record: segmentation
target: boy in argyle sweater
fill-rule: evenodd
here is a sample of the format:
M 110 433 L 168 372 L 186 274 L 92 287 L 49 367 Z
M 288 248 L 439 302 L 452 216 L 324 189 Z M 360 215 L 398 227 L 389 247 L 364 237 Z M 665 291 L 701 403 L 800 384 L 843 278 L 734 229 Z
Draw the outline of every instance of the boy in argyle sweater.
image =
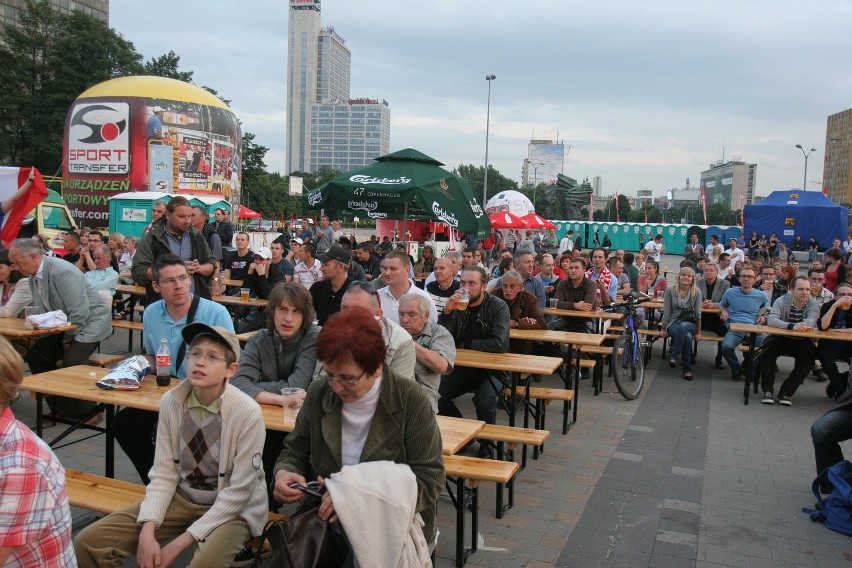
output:
M 136 554 L 137 566 L 167 567 L 188 547 L 197 545 L 190 567 L 228 566 L 250 536 L 260 535 L 267 517 L 268 504 L 261 458 L 265 435 L 265 427 L 260 409 L 254 400 L 229 384 L 229 379 L 237 372 L 240 349 L 236 335 L 220 327 L 194 322 L 183 329 L 182 334 L 189 347 L 186 380 L 162 396 L 154 462 L 144 500 L 121 511 L 111 514 L 81 531 L 74 542 L 80 567 L 124 566 L 122 559 Z

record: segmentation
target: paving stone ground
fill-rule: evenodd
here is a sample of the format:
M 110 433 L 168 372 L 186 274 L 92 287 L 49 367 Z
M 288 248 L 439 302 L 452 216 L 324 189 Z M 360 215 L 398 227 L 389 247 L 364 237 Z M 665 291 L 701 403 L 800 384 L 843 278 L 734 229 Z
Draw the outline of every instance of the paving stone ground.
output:
M 701 345 L 693 382 L 682 381 L 679 369 L 670 369 L 662 362 L 658 342 L 646 374 L 646 386 L 639 400 L 627 401 L 618 394 L 610 377 L 604 379 L 604 392 L 595 398 L 590 381 L 581 381 L 578 422 L 564 437 L 561 433 L 561 405 L 552 405 L 547 413 L 551 436 L 540 459 L 530 462 L 517 478 L 515 504 L 501 520 L 495 517 L 494 485 L 485 483 L 480 490 L 480 549 L 469 556 L 468 567 L 661 567 L 817 567 L 852 566 L 852 540 L 812 522 L 800 509 L 814 504 L 809 488 L 815 473 L 809 426 L 832 404 L 824 394 L 824 385 L 809 377 L 794 397 L 792 407 L 762 405 L 753 394 L 749 406 L 742 405 L 742 383 L 731 383 L 727 372 L 711 368 L 715 345 Z M 103 474 L 103 438 L 98 437 L 56 451 L 66 467 Z M 455 509 L 443 498 L 439 506 L 440 537 L 436 566 L 452 566 L 455 549 Z M 140 480 L 122 451 L 116 447 L 116 478 L 136 482 Z M 34 427 L 35 403 L 26 395 L 14 409 L 19 418 Z M 106 342 L 104 351 L 122 352 L 127 346 L 124 330 Z M 791 359 L 779 359 L 782 376 L 792 368 Z M 466 416 L 475 416 L 468 396 L 461 407 Z M 85 520 L 87 512 L 74 507 L 75 520 Z M 549 377 L 542 384 L 557 386 L 557 378 Z M 497 420 L 508 423 L 504 412 Z M 845 445 L 847 455 L 852 455 L 852 447 Z M 49 428 L 46 437 L 59 429 Z

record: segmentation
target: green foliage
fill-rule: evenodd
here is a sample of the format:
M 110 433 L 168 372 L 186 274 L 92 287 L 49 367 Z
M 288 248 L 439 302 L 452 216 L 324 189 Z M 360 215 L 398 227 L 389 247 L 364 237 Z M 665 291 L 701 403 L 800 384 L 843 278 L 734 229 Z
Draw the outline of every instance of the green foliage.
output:
M 172 50 L 167 53 L 157 58 L 151 58 L 144 66 L 144 74 L 147 75 L 170 78 L 190 83 L 192 83 L 193 77 L 193 71 L 181 71 L 178 69 L 180 61 L 180 57 Z
M 480 200 L 483 193 L 485 170 L 484 166 L 476 166 L 472 165 L 460 165 L 455 168 L 453 172 L 466 180 L 470 186 L 474 195 Z M 501 191 L 508 190 L 519 190 L 517 182 L 504 176 L 490 165 L 488 166 L 488 193 L 486 201 Z M 530 188 L 522 191 L 532 199 L 532 192 Z

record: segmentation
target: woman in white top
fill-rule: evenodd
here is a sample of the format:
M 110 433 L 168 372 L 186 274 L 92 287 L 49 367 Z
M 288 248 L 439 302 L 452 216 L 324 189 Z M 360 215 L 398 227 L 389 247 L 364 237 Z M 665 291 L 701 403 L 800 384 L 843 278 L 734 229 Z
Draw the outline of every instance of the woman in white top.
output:
M 693 338 L 700 337 L 702 295 L 696 286 L 694 269 L 688 267 L 684 267 L 679 270 L 676 284 L 666 290 L 664 297 L 664 306 L 662 322 L 664 331 L 671 339 L 671 357 L 668 365 L 673 368 L 680 364 L 683 370 L 683 378 L 689 381 L 693 380 L 692 367 Z
M 30 287 L 27 279 L 23 278 L 18 272 L 12 269 L 12 263 L 9 258 L 8 249 L 0 250 L 0 317 L 18 317 L 22 312 L 24 307 L 32 304 L 32 297 Z

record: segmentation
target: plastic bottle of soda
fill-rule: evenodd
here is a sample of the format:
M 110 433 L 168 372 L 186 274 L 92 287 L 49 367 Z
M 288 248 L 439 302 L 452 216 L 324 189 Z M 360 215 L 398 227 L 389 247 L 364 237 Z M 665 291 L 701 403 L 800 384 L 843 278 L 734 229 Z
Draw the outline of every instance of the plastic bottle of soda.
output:
M 596 296 L 594 304 L 594 310 L 599 312 L 602 308 L 601 291 L 598 287 L 598 289 L 596 289 Z
M 171 364 L 171 356 L 168 344 L 166 338 L 162 338 L 156 356 L 156 366 L 157 384 L 160 386 L 167 386 L 170 384 Z

